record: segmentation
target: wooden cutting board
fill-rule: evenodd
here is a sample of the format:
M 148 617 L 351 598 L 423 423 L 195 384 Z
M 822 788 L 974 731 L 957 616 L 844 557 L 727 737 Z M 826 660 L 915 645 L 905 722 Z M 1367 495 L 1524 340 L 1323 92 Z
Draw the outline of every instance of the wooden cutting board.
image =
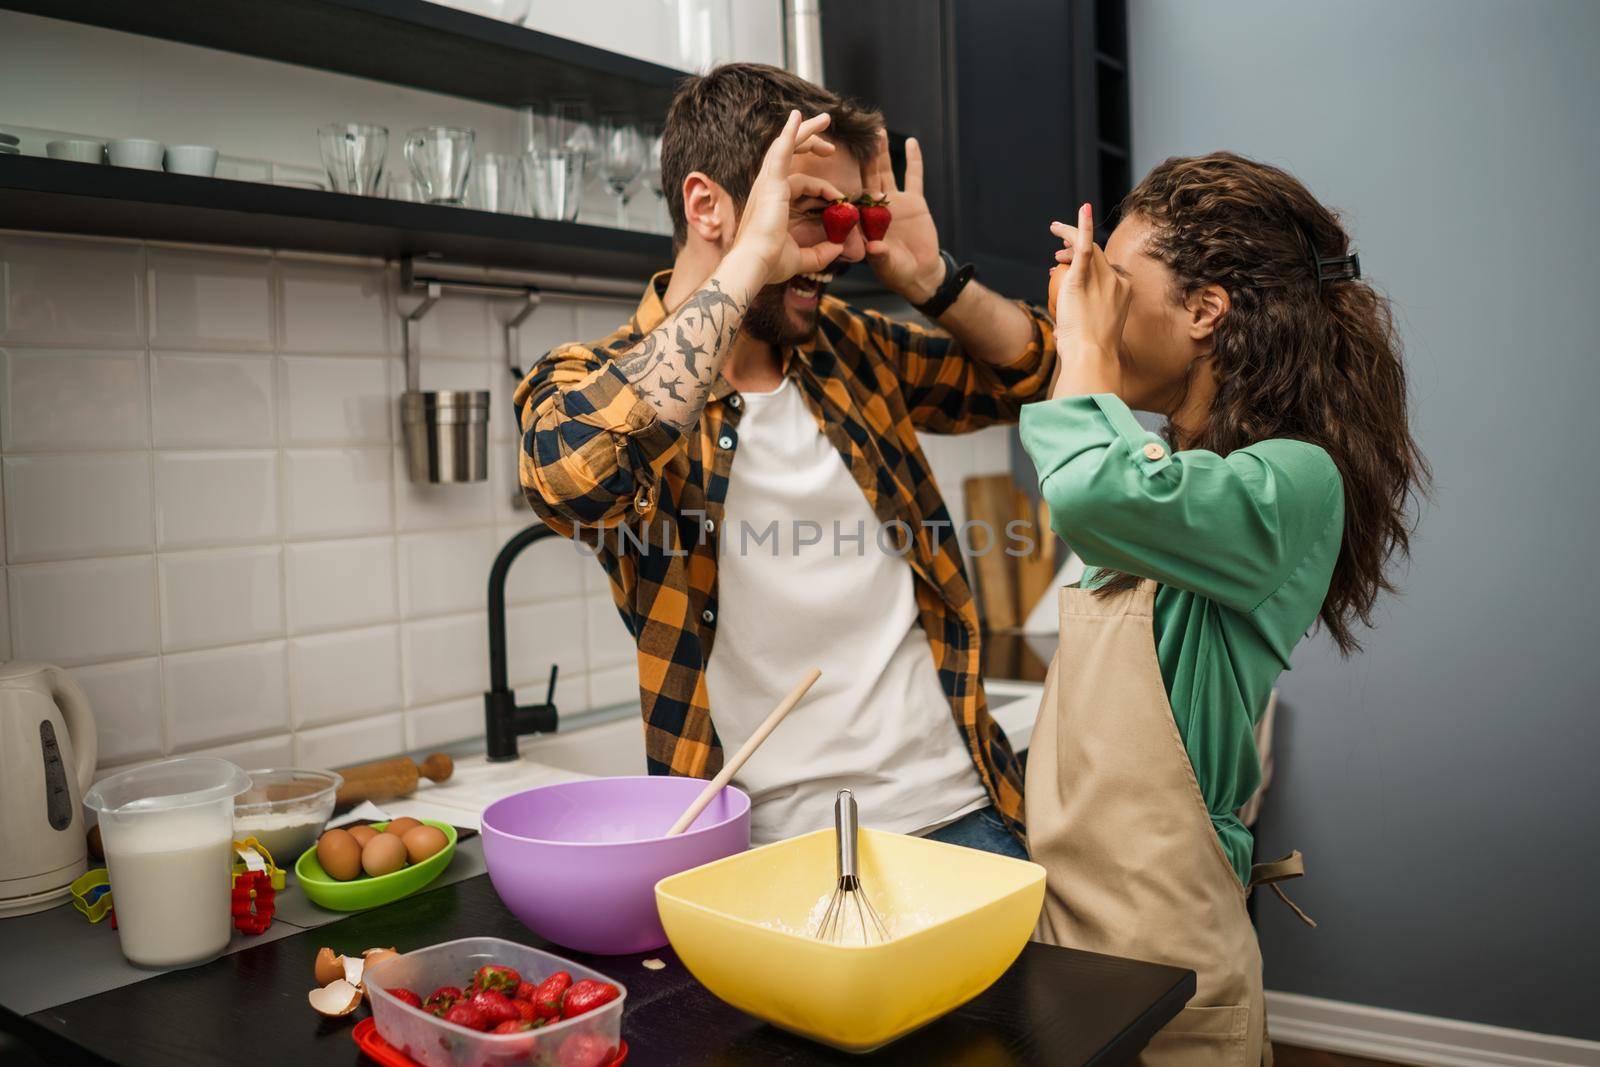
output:
M 1035 502 L 1013 482 L 1009 474 L 972 477 L 963 483 L 969 521 L 984 524 L 969 535 L 970 560 L 977 578 L 985 627 L 992 631 L 1018 628 L 1039 598 L 1045 594 L 1054 576 L 1057 540 L 1049 525 L 1048 507 L 1041 501 Z M 1020 552 L 1031 539 L 1033 548 L 1025 554 Z M 990 537 L 998 537 L 998 544 L 991 544 Z M 1008 528 L 1018 536 L 1008 534 Z

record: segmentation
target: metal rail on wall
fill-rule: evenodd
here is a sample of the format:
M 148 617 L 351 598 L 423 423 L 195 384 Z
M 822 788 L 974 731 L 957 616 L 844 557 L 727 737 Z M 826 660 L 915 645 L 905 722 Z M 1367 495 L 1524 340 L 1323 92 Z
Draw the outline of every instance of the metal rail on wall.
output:
M 601 278 L 590 278 L 546 272 L 484 267 L 414 256 L 401 261 L 401 292 L 423 292 L 421 303 L 400 314 L 406 365 L 406 387 L 400 402 L 409 476 L 414 484 L 442 484 L 483 481 L 487 478 L 488 390 L 420 390 L 420 322 L 444 296 L 451 293 L 480 295 L 520 301 L 518 309 L 503 325 L 507 370 L 519 382 L 526 374 L 520 363 L 520 329 L 547 295 L 567 300 L 635 304 L 639 290 L 639 283 Z

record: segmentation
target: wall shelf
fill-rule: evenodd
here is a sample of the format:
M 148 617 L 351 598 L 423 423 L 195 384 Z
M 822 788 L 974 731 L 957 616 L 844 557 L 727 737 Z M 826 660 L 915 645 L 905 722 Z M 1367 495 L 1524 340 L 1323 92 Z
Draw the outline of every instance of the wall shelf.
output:
M 0 0 L 0 8 L 284 62 L 502 105 L 544 104 L 555 98 L 584 97 L 597 111 L 624 112 L 638 122 L 662 120 L 681 71 L 422 0 L 130 0 Z
M 403 258 L 407 256 L 435 256 L 480 264 L 641 281 L 672 262 L 668 236 L 445 206 L 413 203 L 224 179 L 187 176 L 23 156 L 0 156 L 0 228 Z

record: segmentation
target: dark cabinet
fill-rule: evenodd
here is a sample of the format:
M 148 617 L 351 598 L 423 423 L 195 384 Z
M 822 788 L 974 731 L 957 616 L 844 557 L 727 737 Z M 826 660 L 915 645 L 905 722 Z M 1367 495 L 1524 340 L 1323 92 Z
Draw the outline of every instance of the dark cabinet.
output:
M 944 243 L 960 259 L 974 261 L 987 284 L 1005 294 L 1043 302 L 1045 276 L 1059 243 L 1046 229 L 1052 218 L 1071 219 L 1079 203 L 1089 200 L 1102 218 L 1129 187 L 1125 0 L 822 0 L 823 71 L 829 88 L 880 106 L 892 131 L 919 138 L 925 157 L 927 195 Z

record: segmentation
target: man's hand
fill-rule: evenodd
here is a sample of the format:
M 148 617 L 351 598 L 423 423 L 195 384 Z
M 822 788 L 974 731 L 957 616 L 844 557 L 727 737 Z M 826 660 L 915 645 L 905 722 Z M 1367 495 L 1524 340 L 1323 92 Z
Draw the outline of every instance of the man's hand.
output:
M 887 197 L 892 219 L 884 239 L 866 243 L 867 257 L 880 280 L 889 288 L 913 304 L 924 303 L 933 296 L 944 279 L 945 269 L 941 258 L 937 231 L 923 193 L 923 163 L 919 145 L 915 138 L 907 139 L 905 189 L 896 188 L 889 157 L 887 133 L 880 129 L 875 155 L 864 167 L 863 179 L 866 191 L 876 197 Z
M 844 249 L 839 243 L 827 242 L 801 248 L 789 233 L 793 218 L 792 203 L 799 198 L 814 197 L 832 201 L 843 195 L 828 182 L 809 175 L 791 173 L 794 156 L 808 151 L 827 156 L 835 147 L 817 136 L 831 121 L 825 112 L 802 122 L 799 110 L 791 112 L 783 129 L 767 151 L 744 207 L 729 258 L 746 255 L 758 266 L 763 284 L 779 284 L 800 273 L 817 272 L 826 268 Z

